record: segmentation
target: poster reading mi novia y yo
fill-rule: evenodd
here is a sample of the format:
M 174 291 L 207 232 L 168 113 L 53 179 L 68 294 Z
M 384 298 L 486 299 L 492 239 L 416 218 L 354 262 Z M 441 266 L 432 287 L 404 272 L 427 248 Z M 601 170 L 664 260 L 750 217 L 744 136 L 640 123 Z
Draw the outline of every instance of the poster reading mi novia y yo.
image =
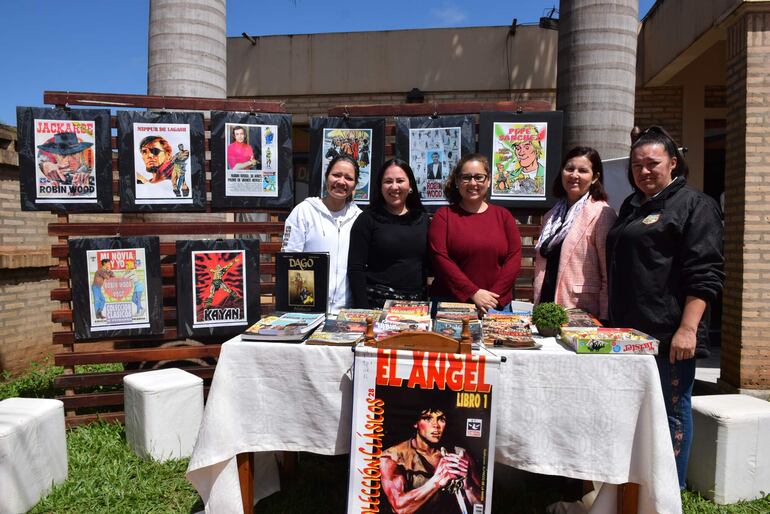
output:
M 87 250 L 86 255 L 90 287 L 91 331 L 101 331 L 119 328 L 149 328 L 149 321 L 145 248 L 122 248 L 121 249 Z
M 453 514 L 482 514 L 491 512 L 496 417 L 492 404 L 499 373 L 500 361 L 497 357 L 381 349 L 360 346 L 356 348 L 354 371 L 354 393 L 347 514 L 407 511 L 411 512 Z

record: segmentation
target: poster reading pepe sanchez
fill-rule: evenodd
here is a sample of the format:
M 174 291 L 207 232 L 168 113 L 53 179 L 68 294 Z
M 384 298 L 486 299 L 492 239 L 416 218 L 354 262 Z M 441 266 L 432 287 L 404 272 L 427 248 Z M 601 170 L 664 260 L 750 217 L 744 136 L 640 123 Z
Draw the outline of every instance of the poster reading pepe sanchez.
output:
M 355 350 L 352 433 L 347 514 L 375 512 L 433 512 L 445 514 L 485 514 L 491 513 L 496 421 L 493 403 L 499 372 L 499 358 L 493 356 L 465 355 L 382 349 L 359 346 Z
M 97 203 L 97 187 L 95 177 L 95 121 L 34 119 L 34 143 L 36 151 L 36 172 L 35 176 L 36 192 L 36 203 Z
M 507 123 L 495 122 L 493 126 L 492 151 L 492 176 L 491 195 L 493 199 L 509 197 L 521 200 L 543 200 L 546 196 L 545 174 L 548 155 L 548 123 L 529 122 L 525 123 Z
M 144 247 L 107 250 L 88 250 L 86 254 L 88 274 L 90 287 L 91 331 L 101 331 L 117 329 L 144 328 L 149 327 L 148 300 L 146 289 L 147 282 L 145 252 Z
M 133 123 L 134 156 L 136 187 L 136 204 L 192 204 L 190 160 L 190 126 L 186 124 L 177 124 Z
M 225 168 L 226 172 L 225 191 L 226 196 L 241 196 L 278 197 L 277 177 L 278 169 L 278 125 L 266 125 L 225 123 L 226 140 L 225 155 Z

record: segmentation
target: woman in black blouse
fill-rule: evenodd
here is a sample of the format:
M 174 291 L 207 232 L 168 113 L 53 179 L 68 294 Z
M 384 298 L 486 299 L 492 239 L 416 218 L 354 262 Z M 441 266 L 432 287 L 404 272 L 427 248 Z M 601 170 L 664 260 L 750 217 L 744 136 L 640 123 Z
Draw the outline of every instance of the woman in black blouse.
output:
M 422 205 L 412 170 L 405 161 L 395 158 L 384 163 L 379 175 L 379 188 L 372 192 L 371 208 L 360 215 L 352 228 L 348 262 L 349 278 L 354 308 L 380 308 L 386 299 L 414 300 L 427 300 L 426 287 L 428 248 L 427 238 L 429 218 Z

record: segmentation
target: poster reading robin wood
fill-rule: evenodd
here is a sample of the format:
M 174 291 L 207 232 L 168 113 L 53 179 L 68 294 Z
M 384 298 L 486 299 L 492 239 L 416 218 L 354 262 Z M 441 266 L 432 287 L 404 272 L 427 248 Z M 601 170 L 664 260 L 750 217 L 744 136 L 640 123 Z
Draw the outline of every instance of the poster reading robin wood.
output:
M 495 429 L 495 415 L 493 404 L 500 362 L 496 357 L 382 349 L 358 346 L 355 353 L 353 410 L 347 514 L 393 513 L 405 511 L 423 514 L 482 514 L 491 512 Z

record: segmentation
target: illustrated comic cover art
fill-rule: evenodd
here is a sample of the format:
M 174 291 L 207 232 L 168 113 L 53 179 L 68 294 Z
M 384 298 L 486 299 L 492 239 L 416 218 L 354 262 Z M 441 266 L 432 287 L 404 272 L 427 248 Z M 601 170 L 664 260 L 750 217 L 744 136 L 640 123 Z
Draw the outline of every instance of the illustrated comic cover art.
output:
M 193 265 L 192 294 L 195 299 L 195 310 L 193 324 L 194 328 L 207 327 L 248 325 L 246 305 L 248 304 L 246 285 L 248 278 L 245 265 L 246 257 L 245 249 L 234 251 L 192 251 L 192 257 Z
M 496 421 L 494 401 L 499 372 L 499 358 L 494 356 L 450 354 L 369 348 L 358 345 L 355 350 L 352 425 L 347 514 L 402 512 L 404 508 L 419 514 L 478 514 L 491 513 Z
M 215 240 L 176 240 L 176 272 L 177 332 L 180 337 L 199 337 L 236 335 L 260 319 L 259 239 L 219 239 Z
M 170 123 L 133 123 L 134 139 L 134 154 L 136 189 L 136 204 L 184 203 L 192 204 L 190 181 L 190 128 L 188 124 Z
M 420 196 L 424 203 L 446 203 L 443 190 L 444 185 L 451 172 L 461 157 L 461 127 L 434 128 L 419 128 L 409 129 L 409 164 L 413 171 Z
M 225 151 L 225 196 L 236 196 L 278 197 L 278 126 L 240 123 L 225 123 L 226 144 Z
M 118 328 L 149 328 L 146 264 L 144 248 L 126 248 L 113 250 L 88 250 L 86 254 L 90 287 L 91 331 L 102 331 Z
M 548 147 L 548 123 L 493 123 L 493 140 L 492 181 L 491 194 L 499 197 L 512 196 L 523 198 L 529 197 L 543 199 L 546 195 L 545 175 Z
M 371 155 L 372 129 L 332 128 L 324 128 L 323 132 L 322 147 L 322 169 L 326 170 L 329 163 L 333 158 L 343 154 L 351 157 L 359 164 L 359 177 L 354 196 L 355 201 L 369 202 L 370 196 L 370 180 L 372 175 L 371 162 Z M 322 173 L 321 191 L 325 191 L 325 185 L 324 174 Z
M 110 114 L 108 110 L 66 110 L 58 108 L 50 109 L 30 107 L 17 107 L 18 140 L 16 147 L 19 157 L 19 176 L 21 207 L 23 211 L 100 212 L 112 209 L 112 163 L 110 145 Z
M 296 312 L 317 312 L 326 313 L 328 305 L 328 291 L 329 257 L 328 253 L 286 252 L 276 254 L 276 307 L 277 311 Z

